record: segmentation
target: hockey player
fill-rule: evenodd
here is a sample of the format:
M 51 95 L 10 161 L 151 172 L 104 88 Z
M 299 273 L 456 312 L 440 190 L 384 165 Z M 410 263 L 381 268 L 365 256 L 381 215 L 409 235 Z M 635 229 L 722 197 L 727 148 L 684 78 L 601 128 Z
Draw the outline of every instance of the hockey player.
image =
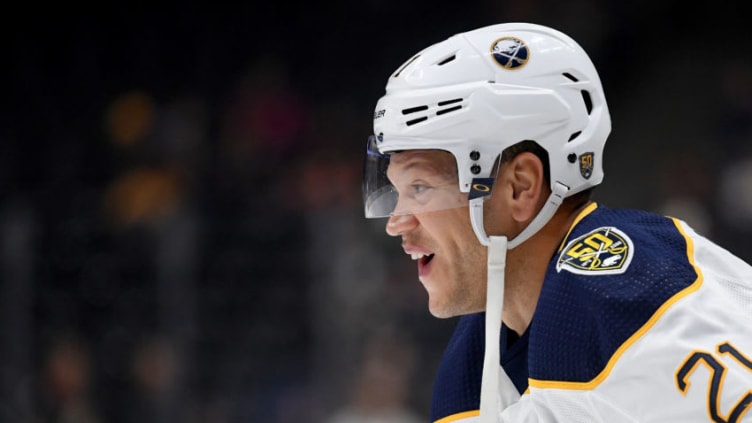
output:
M 568 36 L 548 27 L 523 23 L 497 24 L 456 35 L 416 54 L 392 74 L 374 112 L 374 134 L 368 141 L 363 187 L 367 217 L 388 217 L 386 233 L 402 239 L 402 249 L 416 261 L 420 280 L 428 292 L 430 313 L 438 317 L 462 316 L 446 350 L 435 381 L 431 418 L 435 422 L 752 422 L 752 267 L 707 239 L 679 219 L 633 210 L 610 209 L 591 200 L 591 190 L 603 181 L 603 149 L 610 130 L 610 117 L 598 74 L 584 50 Z

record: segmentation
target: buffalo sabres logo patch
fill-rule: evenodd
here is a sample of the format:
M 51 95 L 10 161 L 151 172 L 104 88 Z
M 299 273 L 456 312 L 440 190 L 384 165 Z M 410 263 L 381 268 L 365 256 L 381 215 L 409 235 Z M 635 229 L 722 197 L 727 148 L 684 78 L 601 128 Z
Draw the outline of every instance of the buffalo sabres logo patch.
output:
M 505 37 L 495 41 L 491 47 L 491 52 L 496 62 L 503 68 L 509 70 L 519 69 L 527 63 L 530 55 L 529 49 L 525 42 L 515 37 Z
M 587 275 L 604 274 L 620 274 L 626 271 L 632 259 L 634 247 L 630 238 L 619 230 L 613 227 L 601 227 L 579 237 L 568 243 L 559 256 L 556 266 L 557 273 L 565 270 L 577 274 Z

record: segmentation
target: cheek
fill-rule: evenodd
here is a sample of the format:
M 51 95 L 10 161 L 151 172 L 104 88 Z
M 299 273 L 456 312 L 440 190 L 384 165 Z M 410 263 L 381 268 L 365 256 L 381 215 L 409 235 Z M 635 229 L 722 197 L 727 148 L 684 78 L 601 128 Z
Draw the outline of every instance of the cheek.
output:
M 486 260 L 486 248 L 479 244 L 473 233 L 473 238 L 464 246 L 456 259 L 456 267 L 460 273 L 457 277 L 466 285 L 475 287 L 484 285 L 487 265 Z
M 438 241 L 441 248 L 440 252 L 454 277 L 460 284 L 476 286 L 478 277 L 485 274 L 486 264 L 486 248 L 480 244 L 471 226 L 467 209 L 463 209 L 458 213 L 454 213 L 452 229 L 445 232 L 445 237 Z
M 426 219 L 422 222 L 422 226 L 433 239 L 440 253 L 444 255 L 453 257 L 461 254 L 462 250 L 468 247 L 471 241 L 475 238 L 470 222 L 468 208 L 458 208 L 432 213 L 431 219 Z
M 482 311 L 485 307 L 486 277 L 486 260 L 485 249 L 475 239 L 473 234 L 474 244 L 466 243 L 462 249 L 458 249 L 449 259 L 446 263 L 448 268 L 445 274 L 444 285 L 446 298 L 444 298 L 452 315 L 464 314 Z
M 511 217 L 511 211 L 509 203 L 504 200 L 504 191 L 500 189 L 498 193 L 495 186 L 494 194 L 484 203 L 484 228 L 488 236 L 497 235 L 504 235 L 509 236 L 510 229 L 514 227 Z

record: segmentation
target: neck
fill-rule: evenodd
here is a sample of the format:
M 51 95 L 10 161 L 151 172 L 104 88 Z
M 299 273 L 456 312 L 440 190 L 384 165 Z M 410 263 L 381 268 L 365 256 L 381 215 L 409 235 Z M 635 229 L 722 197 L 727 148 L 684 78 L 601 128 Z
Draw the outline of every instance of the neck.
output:
M 563 206 L 539 232 L 528 240 L 517 247 L 508 251 L 505 279 L 505 289 L 504 306 L 502 319 L 508 328 L 519 334 L 524 333 L 531 323 L 550 261 L 578 215 L 589 203 L 572 208 Z

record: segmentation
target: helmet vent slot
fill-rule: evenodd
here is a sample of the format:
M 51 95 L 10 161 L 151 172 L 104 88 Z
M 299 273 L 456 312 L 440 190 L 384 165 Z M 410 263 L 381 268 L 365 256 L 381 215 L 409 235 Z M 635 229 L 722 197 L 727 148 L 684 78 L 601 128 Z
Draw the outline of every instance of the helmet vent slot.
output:
M 402 114 L 405 115 L 427 110 L 429 106 L 425 105 L 421 105 L 423 106 L 418 106 L 405 109 L 402 110 Z
M 415 61 L 417 59 L 420 57 L 420 54 L 417 54 L 410 59 L 405 63 L 397 70 L 393 76 L 395 78 L 399 77 L 402 71 Z
M 445 58 L 437 63 L 438 66 L 442 66 L 455 60 L 456 58 L 456 54 L 452 54 L 452 55 Z
M 577 138 L 581 133 L 583 131 L 578 131 L 573 133 L 572 133 L 570 137 L 569 138 L 568 142 L 570 142 Z
M 439 110 L 435 113 L 438 116 L 463 108 L 461 104 L 456 104 L 461 102 L 464 100 L 461 98 L 455 98 L 457 99 L 446 100 L 438 102 L 438 106 L 441 107 L 450 105 L 455 104 L 455 106 Z
M 406 124 L 407 126 L 411 126 L 415 124 L 419 123 L 428 119 L 428 117 L 426 116 L 422 116 L 424 117 L 421 117 L 407 121 Z
M 456 98 L 458 99 L 447 100 L 438 102 L 438 106 L 440 107 L 451 104 L 455 103 L 460 102 L 464 99 L 461 98 Z
M 584 90 L 581 90 L 581 92 L 586 108 L 588 115 L 590 115 L 593 108 L 592 100 L 590 95 L 588 91 Z
M 578 82 L 579 81 L 576 77 L 571 74 L 567 72 L 561 74 L 568 79 L 574 82 Z
M 439 109 L 436 113 L 437 116 L 441 115 L 457 110 L 461 109 L 462 107 L 461 105 L 457 105 L 452 107 L 440 110 Z

